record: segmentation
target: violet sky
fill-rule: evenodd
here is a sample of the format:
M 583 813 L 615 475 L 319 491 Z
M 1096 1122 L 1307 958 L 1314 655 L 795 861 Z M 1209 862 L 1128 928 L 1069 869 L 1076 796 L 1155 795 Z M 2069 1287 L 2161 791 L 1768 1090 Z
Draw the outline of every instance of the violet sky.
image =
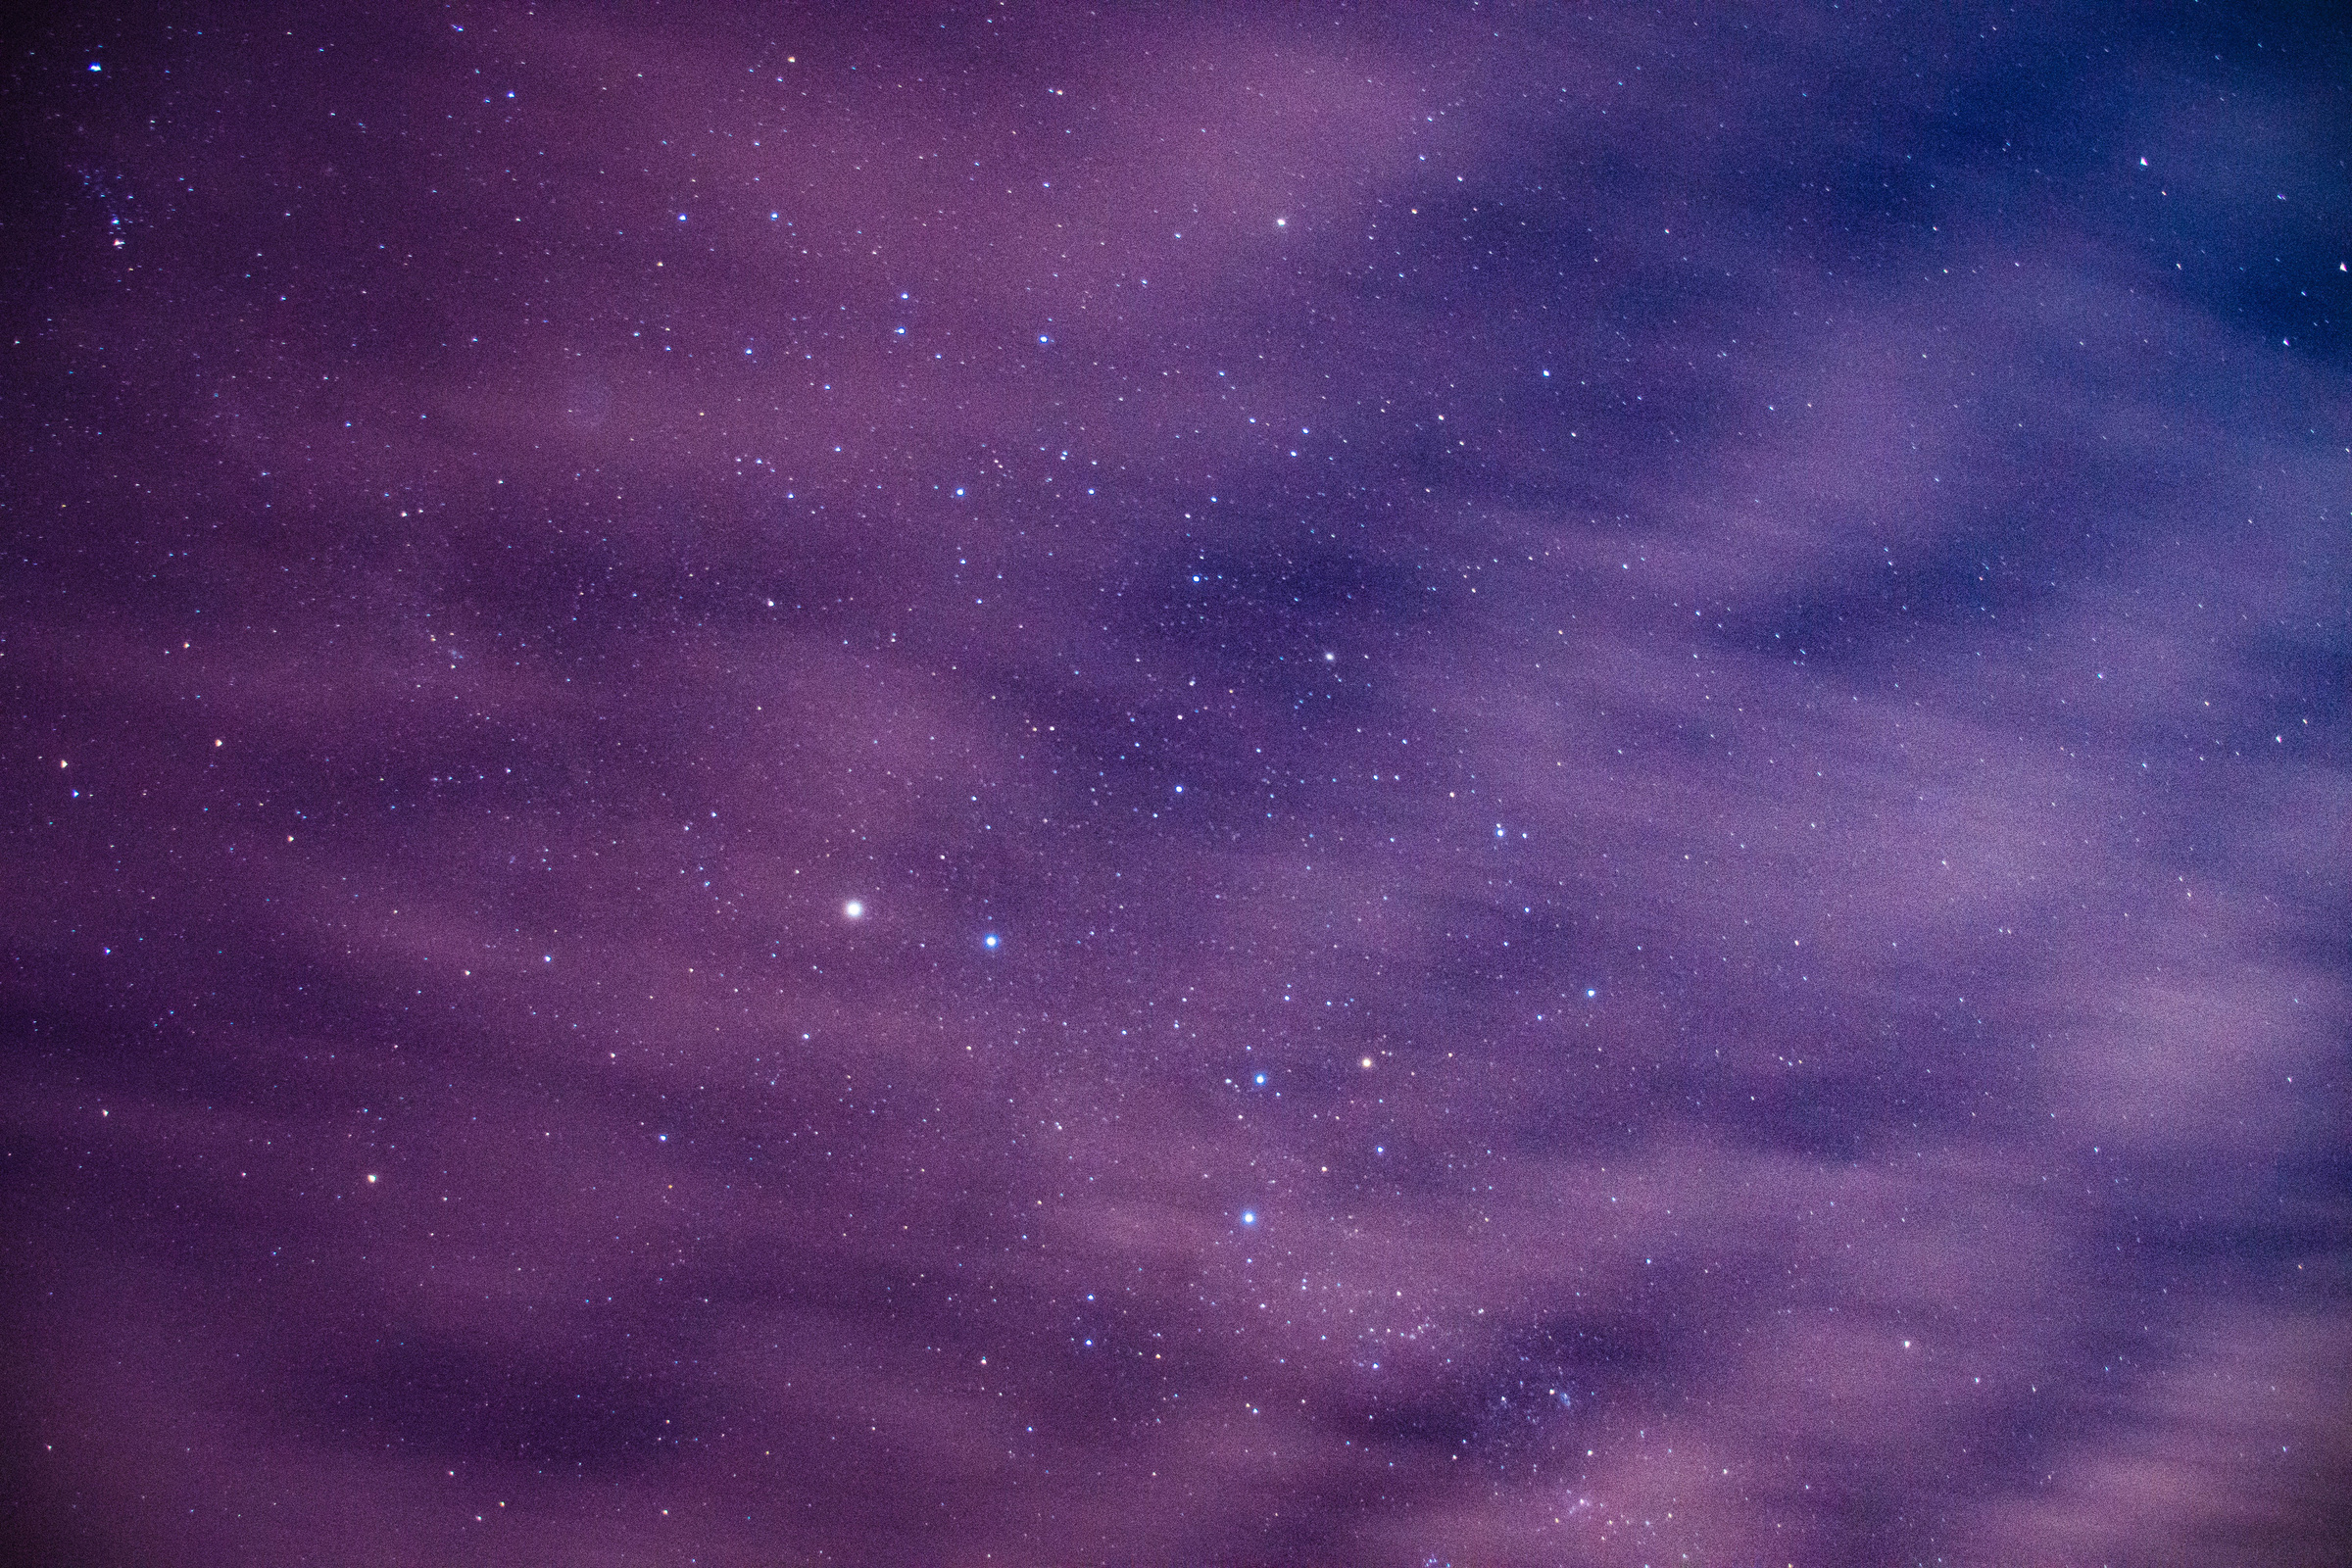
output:
M 531 6 L 75 7 L 6 30 L 0 617 L 6 800 L 1 1534 L 18 1559 L 62 1564 L 1764 1565 L 2338 1564 L 2352 1530 L 2352 32 L 2324 7 L 2029 5 Z

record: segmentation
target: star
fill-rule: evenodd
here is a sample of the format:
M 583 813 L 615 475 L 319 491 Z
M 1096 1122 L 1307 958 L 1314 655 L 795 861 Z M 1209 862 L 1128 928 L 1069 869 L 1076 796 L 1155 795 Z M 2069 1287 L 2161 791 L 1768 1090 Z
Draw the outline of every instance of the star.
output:
M 2352 640 L 2332 600 L 2352 540 L 2322 483 L 2352 420 L 2333 101 L 2347 35 L 2318 8 L 2035 8 L 2031 28 L 1916 6 L 1826 31 L 1798 6 L 1568 24 L 1534 7 L 1345 7 L 1203 29 L 1162 8 L 802 7 L 764 32 L 738 3 L 449 24 L 399 49 L 338 7 L 237 38 L 92 14 L 9 68 L 23 164 L 55 234 L 4 362 L 45 419 L 13 462 L 0 709 L 30 787 L 9 829 L 11 1181 L 73 1201 L 0 1207 L 0 1308 L 49 1408 L 11 1527 L 57 1560 L 270 1561 L 289 1539 L 367 1529 L 397 1556 L 563 1557 L 585 1515 L 646 1559 L 1234 1561 L 1330 1556 L 1650 1562 L 2148 1561 L 2209 1537 L 2254 1568 L 2337 1559 L 2345 1223 L 2318 1192 L 2351 1147 L 2325 1066 L 2346 1016 L 2328 885 Z M 2191 1479 L 2132 1509 L 2096 1500 L 2151 1452 Z M 2256 1237 L 2254 1263 L 2162 1236 Z

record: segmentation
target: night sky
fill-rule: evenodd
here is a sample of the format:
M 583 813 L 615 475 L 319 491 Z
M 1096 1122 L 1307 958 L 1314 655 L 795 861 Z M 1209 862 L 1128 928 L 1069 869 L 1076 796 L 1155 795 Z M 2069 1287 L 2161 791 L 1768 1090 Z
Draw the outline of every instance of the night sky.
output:
M 138 6 L 9 24 L 0 64 L 0 746 L 6 812 L 0 1009 L 0 1536 L 17 1560 L 71 1564 L 1790 1566 L 2341 1564 L 2352 1516 L 2352 33 L 2323 6 Z

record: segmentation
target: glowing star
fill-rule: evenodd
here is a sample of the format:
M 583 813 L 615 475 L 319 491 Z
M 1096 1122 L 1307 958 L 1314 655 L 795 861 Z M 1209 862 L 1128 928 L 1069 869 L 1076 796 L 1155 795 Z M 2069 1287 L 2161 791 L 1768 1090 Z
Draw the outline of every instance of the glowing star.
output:
M 1245 1226 L 1254 1226 L 1256 1219 L 1255 1211 L 1245 1209 L 1241 1215 L 1241 1223 Z
M 991 932 L 984 935 L 982 940 L 984 948 L 993 951 L 999 947 L 1000 941 L 998 934 Z
M 846 918 L 855 921 L 862 918 L 865 911 L 862 902 L 857 899 L 851 899 L 844 904 L 842 911 Z

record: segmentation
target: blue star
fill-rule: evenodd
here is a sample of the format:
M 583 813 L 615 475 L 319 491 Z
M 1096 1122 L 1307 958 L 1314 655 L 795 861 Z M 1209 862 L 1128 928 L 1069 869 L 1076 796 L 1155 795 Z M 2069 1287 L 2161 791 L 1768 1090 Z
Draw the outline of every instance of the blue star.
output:
M 983 939 L 983 946 L 992 951 L 998 948 L 1000 941 L 998 934 L 991 932 L 984 935 Z

